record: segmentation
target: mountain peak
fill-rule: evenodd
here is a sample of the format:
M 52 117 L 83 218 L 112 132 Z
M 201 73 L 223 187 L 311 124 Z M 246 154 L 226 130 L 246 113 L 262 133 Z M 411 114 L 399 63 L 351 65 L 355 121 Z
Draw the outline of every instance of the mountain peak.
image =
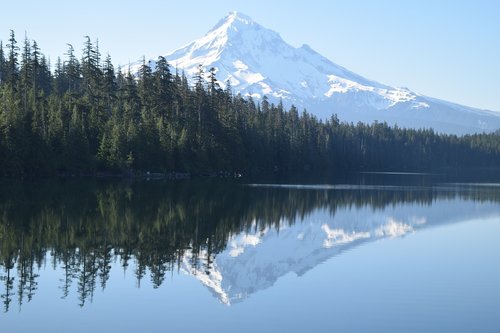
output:
M 228 13 L 225 18 L 227 20 L 231 20 L 232 22 L 237 21 L 238 21 L 242 22 L 246 24 L 250 24 L 255 23 L 251 17 L 240 12 L 236 11 L 232 11 Z
M 500 127 L 500 117 L 496 114 L 453 104 L 419 95 L 407 89 L 391 87 L 365 78 L 333 62 L 305 44 L 297 48 L 285 42 L 278 33 L 261 25 L 245 14 L 234 11 L 229 13 L 202 37 L 164 56 L 175 68 L 182 69 L 188 77 L 194 76 L 199 70 L 201 64 L 206 71 L 213 66 L 223 89 L 225 82 L 229 82 L 236 93 L 258 99 L 266 96 L 276 103 L 282 101 L 285 107 L 289 107 L 293 104 L 300 109 L 306 108 L 320 118 L 328 118 L 334 111 L 343 121 L 354 122 L 362 122 L 384 121 L 392 125 L 397 124 L 401 127 L 420 128 L 433 128 L 437 131 L 458 134 L 491 131 Z M 138 62 L 130 66 L 132 72 L 138 72 L 143 62 Z M 153 68 L 155 63 L 149 62 Z
M 240 12 L 233 11 L 230 12 L 222 19 L 211 29 L 209 33 L 217 30 L 222 29 L 226 30 L 230 28 L 249 26 L 257 25 L 257 23 L 250 17 Z

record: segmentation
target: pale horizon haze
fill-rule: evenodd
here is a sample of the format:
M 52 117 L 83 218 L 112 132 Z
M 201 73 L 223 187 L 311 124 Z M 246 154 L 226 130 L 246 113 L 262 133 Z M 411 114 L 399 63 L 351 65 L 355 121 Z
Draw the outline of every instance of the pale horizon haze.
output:
M 37 41 L 43 52 L 54 64 L 58 56 L 64 57 L 70 42 L 79 53 L 87 34 L 94 41 L 98 38 L 101 53 L 110 54 L 115 66 L 123 66 L 143 58 L 153 58 L 168 53 L 202 36 L 230 11 L 237 11 L 247 15 L 260 24 L 279 33 L 285 41 L 295 47 L 306 44 L 334 62 L 360 75 L 391 86 L 406 87 L 421 94 L 477 108 L 500 111 L 500 64 L 500 2 L 492 0 L 463 1 L 397 0 L 307 1 L 253 1 L 231 0 L 197 1 L 102 1 L 90 0 L 82 2 L 28 0 L 23 2 L 10 2 L 2 4 L 2 13 L 0 21 L 0 39 L 6 45 L 10 29 L 15 30 L 17 42 L 21 45 L 25 35 Z

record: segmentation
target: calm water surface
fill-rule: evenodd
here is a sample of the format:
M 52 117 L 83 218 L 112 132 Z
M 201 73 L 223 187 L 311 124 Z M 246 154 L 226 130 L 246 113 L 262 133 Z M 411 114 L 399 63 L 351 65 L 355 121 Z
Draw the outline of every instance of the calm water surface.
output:
M 433 176 L 392 174 L 388 175 L 366 175 L 354 181 L 325 185 L 238 184 L 220 181 L 146 182 L 126 182 L 103 180 L 75 180 L 28 183 L 2 182 L 0 194 L 0 254 L 1 332 L 313 332 L 500 332 L 500 187 L 498 182 L 448 181 Z

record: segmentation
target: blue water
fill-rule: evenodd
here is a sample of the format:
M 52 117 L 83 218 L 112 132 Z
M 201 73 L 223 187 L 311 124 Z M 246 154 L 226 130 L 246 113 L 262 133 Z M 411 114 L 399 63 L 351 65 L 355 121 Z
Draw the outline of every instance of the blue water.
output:
M 442 184 L 396 188 L 364 186 L 323 188 L 253 187 L 242 184 L 187 184 L 95 184 L 82 190 L 80 183 L 57 185 L 50 196 L 19 191 L 13 200 L 2 198 L 0 212 L 2 217 L 0 239 L 3 312 L 0 316 L 1 332 L 201 332 L 500 332 L 500 188 L 496 186 Z M 38 256 L 31 275 L 35 287 L 28 299 L 29 287 L 20 288 L 22 258 L 33 258 Z M 102 243 L 109 247 L 110 269 L 102 279 L 102 267 L 94 263 L 101 259 Z M 74 258 L 71 282 L 65 293 L 65 255 Z M 92 229 L 108 235 L 104 241 L 95 241 Z M 7 274 L 13 278 L 8 298 Z M 9 271 L 7 258 L 15 262 Z M 130 258 L 124 267 L 126 252 Z

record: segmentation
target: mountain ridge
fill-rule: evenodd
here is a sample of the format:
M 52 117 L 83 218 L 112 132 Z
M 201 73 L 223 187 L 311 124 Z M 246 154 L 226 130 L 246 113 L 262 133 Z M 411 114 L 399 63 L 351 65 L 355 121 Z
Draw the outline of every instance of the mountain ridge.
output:
M 328 118 L 335 113 L 341 120 L 349 122 L 369 122 L 377 121 L 408 128 L 432 128 L 439 132 L 455 134 L 469 134 L 481 132 L 491 132 L 500 128 L 500 113 L 494 111 L 477 109 L 421 95 L 406 88 L 392 87 L 363 77 L 333 62 L 314 50 L 307 43 L 297 48 L 286 43 L 277 32 L 270 30 L 255 22 L 247 15 L 237 12 L 230 12 L 202 37 L 163 56 L 174 67 L 184 71 L 188 77 L 192 77 L 197 73 L 200 63 L 207 73 L 210 68 L 215 67 L 220 86 L 224 88 L 228 81 L 234 92 L 246 97 L 257 99 L 267 96 L 274 103 L 282 102 L 288 108 L 294 105 L 324 119 Z M 137 62 L 129 65 L 129 70 L 134 74 L 138 73 L 142 62 Z M 149 59 L 149 63 L 154 70 L 155 61 Z

